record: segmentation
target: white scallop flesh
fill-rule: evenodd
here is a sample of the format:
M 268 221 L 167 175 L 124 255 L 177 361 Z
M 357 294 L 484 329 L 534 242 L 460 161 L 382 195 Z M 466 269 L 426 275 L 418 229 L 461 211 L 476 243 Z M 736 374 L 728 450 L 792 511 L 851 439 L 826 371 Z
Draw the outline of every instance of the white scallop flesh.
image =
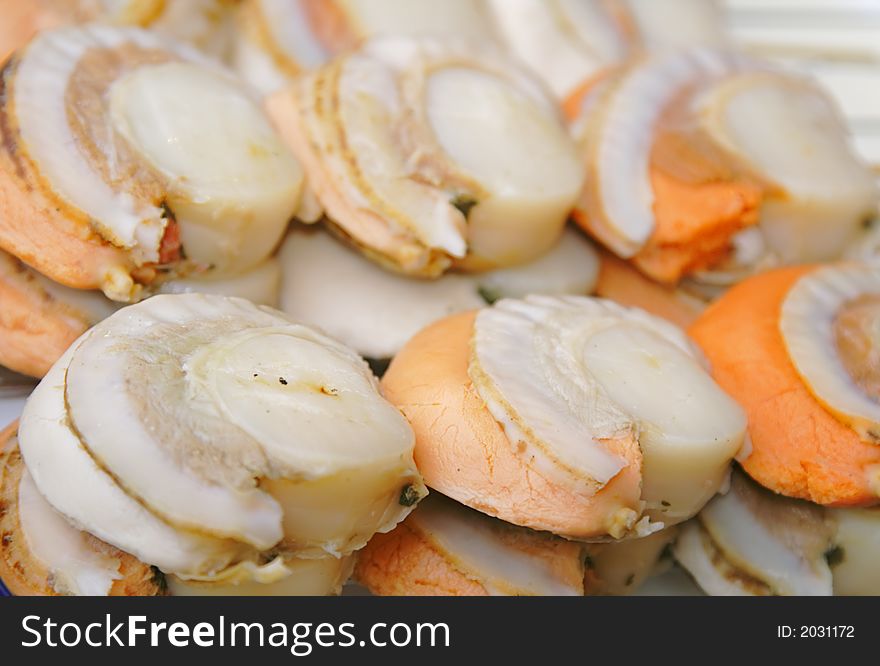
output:
M 96 463 L 68 422 L 64 395 L 65 373 L 75 350 L 81 342 L 81 337 L 54 365 L 28 399 L 19 425 L 19 444 L 25 463 L 41 495 L 76 528 L 86 531 L 147 563 L 153 564 L 162 570 L 190 573 L 206 573 L 223 569 L 235 556 L 228 543 L 171 527 L 126 493 L 108 472 Z
M 277 557 L 263 566 L 248 561 L 231 567 L 220 575 L 209 578 L 188 578 L 172 575 L 166 577 L 169 591 L 174 596 L 325 596 L 339 594 L 352 569 L 352 557 L 342 558 L 327 557 L 312 559 L 286 558 Z
M 361 39 L 386 36 L 425 37 L 453 37 L 479 43 L 493 39 L 492 27 L 479 0 L 446 0 L 439 2 L 432 0 L 337 0 L 337 4 L 344 12 L 350 24 L 350 29 Z
M 805 596 L 832 595 L 832 575 L 824 555 L 830 546 L 832 530 L 825 522 L 821 508 L 802 502 L 776 496 L 755 486 L 742 477 L 735 477 L 727 494 L 716 497 L 700 512 L 699 521 L 710 536 L 713 543 L 729 564 L 766 584 L 775 594 Z
M 470 276 L 451 274 L 432 280 L 415 279 L 389 272 L 340 243 L 326 233 L 292 231 L 284 242 L 279 255 L 283 273 L 281 296 L 281 309 L 298 320 L 317 327 L 367 357 L 381 359 L 393 357 L 413 335 L 430 323 L 457 312 L 480 308 L 485 304 Z
M 559 242 L 544 255 L 533 261 L 516 266 L 473 275 L 472 279 L 478 284 L 482 294 L 494 300 L 501 298 L 521 298 L 531 294 L 557 294 L 586 295 L 593 292 L 597 283 L 600 265 L 599 256 L 592 243 L 583 234 L 567 227 Z
M 681 526 L 678 537 L 673 545 L 673 553 L 678 564 L 685 569 L 704 592 L 712 596 L 750 596 L 764 593 L 766 589 L 761 582 L 757 583 L 758 590 L 753 586 L 747 587 L 733 566 L 726 562 L 697 520 L 692 520 Z
M 514 526 L 471 509 L 466 508 L 448 499 L 432 494 L 413 514 L 408 524 L 429 540 L 440 553 L 469 578 L 478 582 L 492 595 L 582 596 L 583 592 L 582 578 L 578 587 L 562 580 L 552 571 L 553 536 Z M 535 554 L 545 543 L 548 549 L 546 558 Z
M 52 588 L 59 594 L 81 596 L 107 596 L 114 582 L 121 577 L 119 570 L 120 564 L 119 559 L 97 551 L 89 542 L 85 533 L 75 528 L 42 497 L 27 470 L 21 476 L 18 495 L 18 510 L 22 533 L 30 553 L 48 572 Z
M 739 406 L 720 389 L 700 362 L 700 357 L 664 339 L 648 328 L 622 323 L 597 332 L 587 341 L 583 353 L 583 362 L 608 397 L 629 414 L 638 425 L 639 441 L 643 455 L 642 495 L 655 519 L 669 525 L 692 517 L 725 483 L 731 461 L 743 445 L 747 423 L 745 415 Z
M 495 74 L 468 67 L 448 66 L 434 71 L 428 76 L 425 93 L 427 118 L 439 144 L 459 169 L 479 183 L 489 196 L 477 203 L 467 218 L 471 251 L 500 265 L 528 261 L 547 251 L 559 238 L 567 217 L 579 194 L 584 180 L 584 171 L 573 141 L 557 116 L 525 92 Z
M 139 67 L 113 83 L 109 92 L 111 116 L 115 127 L 151 165 L 166 177 L 169 184 L 168 203 L 180 227 L 181 241 L 189 259 L 213 268 L 218 274 L 236 274 L 252 268 L 271 255 L 298 206 L 304 173 L 262 112 L 257 102 L 229 75 L 189 63 L 173 62 Z
M 840 550 L 840 561 L 832 566 L 832 570 L 835 595 L 880 595 L 880 567 L 876 566 L 880 558 L 880 508 L 834 508 L 826 510 L 836 526 L 835 544 Z
M 699 47 L 723 47 L 731 42 L 726 29 L 724 11 L 715 0 L 665 0 L 661 3 L 654 0 L 625 0 L 623 4 L 628 11 L 628 15 L 635 25 L 643 48 L 650 52 L 658 52 Z
M 849 303 L 864 296 L 880 296 L 880 267 L 856 264 L 841 264 L 818 268 L 799 279 L 791 289 L 782 304 L 779 326 L 782 337 L 792 363 L 812 395 L 839 420 L 853 428 L 864 441 L 877 444 L 880 439 L 880 401 L 876 395 L 869 395 L 856 384 L 840 359 L 834 335 L 834 324 L 839 311 Z M 880 340 L 880 310 L 872 326 L 872 341 Z
M 162 283 L 159 288 L 159 293 L 166 294 L 198 293 L 222 295 L 243 298 L 257 304 L 275 307 L 278 305 L 281 280 L 281 262 L 275 257 L 271 257 L 255 267 L 241 274 L 230 276 L 218 276 L 210 271 L 205 274 L 184 278 L 175 278 Z
M 244 11 L 254 11 L 262 29 L 270 33 L 263 37 L 271 41 L 269 45 L 258 43 L 247 30 L 240 29 L 236 31 L 233 60 L 237 72 L 260 93 L 265 95 L 284 87 L 289 81 L 291 72 L 301 70 L 307 71 L 323 65 L 331 55 L 312 30 L 307 17 L 299 0 L 255 0 Z M 274 57 L 281 57 L 285 62 L 278 64 Z
M 626 48 L 622 34 L 601 2 L 578 0 L 490 0 L 489 4 L 508 49 L 546 81 L 556 97 L 562 98 L 571 93 L 577 86 L 604 67 L 624 58 Z
M 874 173 L 854 152 L 845 123 L 831 99 L 811 81 L 790 75 L 770 72 L 752 72 L 733 76 L 704 93 L 697 103 L 704 127 L 711 137 L 762 181 L 771 184 L 778 192 L 769 194 L 761 210 L 761 229 L 773 251 L 787 264 L 837 259 L 857 237 L 865 220 L 875 214 L 880 194 Z
M 142 262 L 157 262 L 166 222 L 159 207 L 138 202 L 130 193 L 114 190 L 95 169 L 80 150 L 70 128 L 65 100 L 70 78 L 81 58 L 92 50 L 117 48 L 127 44 L 167 52 L 183 60 L 201 62 L 205 59 L 194 50 L 168 42 L 156 35 L 141 30 L 92 25 L 87 27 L 58 29 L 41 33 L 22 51 L 11 91 L 21 139 L 28 154 L 57 195 L 89 216 L 107 238 L 119 246 L 134 250 Z
M 91 454 L 125 486 L 126 491 L 170 524 L 267 550 L 286 536 L 304 547 L 324 548 L 333 553 L 362 545 L 376 529 L 390 527 L 412 510 L 397 503 L 402 488 L 410 484 L 418 495 L 424 493 L 412 460 L 413 434 L 402 415 L 380 396 L 376 382 L 365 363 L 353 351 L 275 311 L 235 298 L 193 294 L 155 297 L 125 309 L 96 326 L 78 348 L 67 371 L 66 393 L 68 416 Z M 382 523 L 342 522 L 354 531 L 328 539 L 313 539 L 307 526 L 303 532 L 286 533 L 285 527 L 303 525 L 284 516 L 309 506 L 309 488 L 330 502 L 322 508 Z M 364 493 L 393 512 L 365 510 Z M 322 481 L 336 481 L 335 495 L 327 487 Z M 124 447 L 119 444 L 118 433 L 126 433 Z
M 625 595 L 634 592 L 649 577 L 657 572 L 664 549 L 674 541 L 678 533 L 678 528 L 674 526 L 653 533 L 647 536 L 606 543 L 588 544 L 586 548 L 589 555 L 590 569 L 598 579 L 597 587 L 588 589 L 587 593 L 596 593 L 606 595 Z
M 654 229 L 654 195 L 649 174 L 650 156 L 659 122 L 666 108 L 688 87 L 704 83 L 754 65 L 746 58 L 732 53 L 702 49 L 696 49 L 678 53 L 654 57 L 638 62 L 623 73 L 594 111 L 595 119 L 586 125 L 585 143 L 592 182 L 588 184 L 588 192 L 594 200 L 587 208 L 592 231 L 619 256 L 626 258 L 634 256 L 646 244 Z
M 549 473 L 562 469 L 577 478 L 591 480 L 600 489 L 626 465 L 625 461 L 605 448 L 601 440 L 630 436 L 638 436 L 644 459 L 643 497 L 651 510 L 665 522 L 677 522 L 694 513 L 722 485 L 730 461 L 741 446 L 745 433 L 745 415 L 711 380 L 695 347 L 677 327 L 644 312 L 599 299 L 533 296 L 522 301 L 505 300 L 479 313 L 476 319 L 470 373 L 480 395 L 513 442 L 528 443 L 527 452 Z

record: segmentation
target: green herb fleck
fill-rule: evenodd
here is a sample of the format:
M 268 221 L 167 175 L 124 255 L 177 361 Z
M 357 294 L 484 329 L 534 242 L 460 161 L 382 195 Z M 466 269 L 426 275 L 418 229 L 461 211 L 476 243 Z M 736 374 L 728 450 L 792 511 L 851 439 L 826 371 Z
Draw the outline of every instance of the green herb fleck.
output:
M 155 566 L 151 566 L 152 578 L 152 582 L 158 589 L 160 595 L 166 594 L 168 590 L 167 580 L 163 572 Z
M 408 484 L 401 489 L 399 500 L 399 504 L 406 507 L 412 506 L 418 502 L 420 498 L 420 494 L 412 484 Z
M 284 386 L 288 385 L 288 381 L 284 378 L 283 377 L 279 377 L 278 379 L 280 384 Z
M 489 305 L 491 305 L 500 300 L 501 296 L 498 292 L 481 285 L 478 289 L 478 292 L 481 298 Z
M 584 559 L 584 565 L 587 570 L 591 570 L 595 568 L 595 564 L 593 559 L 590 554 L 585 554 Z
M 453 207 L 460 211 L 465 218 L 467 220 L 471 211 L 479 202 L 471 196 L 466 194 L 458 194 L 450 202 Z
M 829 566 L 836 566 L 842 563 L 845 559 L 845 550 L 840 546 L 835 546 L 825 552 L 825 558 Z

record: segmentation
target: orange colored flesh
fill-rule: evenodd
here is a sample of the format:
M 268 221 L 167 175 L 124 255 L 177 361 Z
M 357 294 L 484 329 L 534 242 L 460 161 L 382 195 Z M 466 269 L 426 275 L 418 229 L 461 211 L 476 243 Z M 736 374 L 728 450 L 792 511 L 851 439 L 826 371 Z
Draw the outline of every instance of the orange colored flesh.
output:
M 634 268 L 630 264 L 607 251 L 602 250 L 601 255 L 600 271 L 595 292 L 597 296 L 615 301 L 623 305 L 641 308 L 650 313 L 665 319 L 683 328 L 690 326 L 700 314 L 700 309 L 696 303 L 691 303 L 678 296 L 673 288 L 652 281 Z
M 730 248 L 730 238 L 739 231 L 759 222 L 759 211 L 764 192 L 758 184 L 745 180 L 720 180 L 710 177 L 704 182 L 686 182 L 672 176 L 656 165 L 651 163 L 649 172 L 654 198 L 654 230 L 646 244 L 632 260 L 639 269 L 652 278 L 663 283 L 673 284 L 692 272 L 708 268 L 724 259 Z M 605 76 L 601 74 L 588 80 L 573 92 L 564 103 L 565 115 L 573 122 L 580 114 L 584 99 Z M 584 230 L 590 232 L 590 222 L 585 211 L 576 208 L 572 216 Z
M 627 465 L 596 494 L 585 481 L 572 479 L 570 483 L 546 476 L 529 460 L 519 455 L 500 425 L 489 412 L 468 375 L 469 351 L 476 313 L 470 312 L 440 320 L 414 336 L 394 359 L 381 382 L 386 398 L 401 409 L 412 425 L 416 436 L 415 461 L 428 486 L 468 506 L 511 523 L 574 538 L 587 538 L 606 535 L 609 518 L 621 507 L 640 508 L 641 451 L 635 438 L 605 441 L 608 449 L 626 460 Z
M 489 593 L 481 584 L 469 578 L 457 568 L 423 536 L 409 526 L 406 521 L 387 534 L 376 534 L 359 553 L 354 578 L 374 594 L 384 596 L 485 596 Z
M 73 341 L 89 327 L 87 317 L 58 302 L 39 285 L 29 270 L 10 257 L 0 255 L 0 359 L 0 364 L 17 372 L 39 378 L 43 376 Z
M 810 271 L 811 267 L 796 267 L 769 272 L 749 279 L 729 291 L 690 328 L 691 335 L 703 349 L 711 362 L 715 379 L 747 411 L 753 451 L 743 464 L 746 472 L 762 485 L 780 494 L 831 506 L 866 505 L 878 502 L 878 497 L 871 488 L 868 473 L 871 466 L 880 465 L 880 446 L 863 443 L 853 430 L 839 421 L 816 400 L 801 380 L 790 360 L 779 327 L 780 310 L 786 295 L 798 279 Z
M 687 183 L 676 179 L 652 166 L 650 179 L 653 185 L 655 228 L 647 243 L 633 259 L 636 266 L 655 280 L 666 283 L 676 283 L 684 276 L 698 270 L 706 269 L 724 259 L 729 251 L 730 238 L 741 230 L 758 223 L 762 192 L 758 185 L 745 181 Z
M 0 58 L 0 63 L 6 60 L 11 54 L 29 41 L 38 31 L 54 27 L 61 24 L 61 19 L 54 13 L 41 6 L 42 2 L 38 0 L 0 0 Z
M 37 186 L 20 177 L 6 151 L 0 150 L 0 246 L 51 279 L 67 286 L 83 289 L 100 289 L 107 269 L 116 265 L 131 271 L 133 266 L 127 254 L 102 239 L 90 229 L 86 221 L 67 214 L 63 208 L 42 193 Z

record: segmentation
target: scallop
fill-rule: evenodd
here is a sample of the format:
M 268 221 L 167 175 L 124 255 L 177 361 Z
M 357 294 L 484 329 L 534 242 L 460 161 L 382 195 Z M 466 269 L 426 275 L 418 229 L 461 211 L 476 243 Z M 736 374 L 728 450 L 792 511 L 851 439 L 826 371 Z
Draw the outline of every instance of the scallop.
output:
M 588 485 L 598 492 L 628 464 L 607 444 L 623 437 L 636 437 L 643 456 L 642 493 L 647 517 L 660 524 L 675 524 L 695 514 L 725 481 L 730 461 L 744 443 L 746 422 L 743 412 L 711 379 L 696 348 L 677 327 L 643 312 L 597 299 L 531 296 L 521 301 L 504 300 L 476 315 L 469 373 L 476 389 L 517 450 L 539 463 L 542 474 Z M 633 507 L 628 529 L 634 529 L 640 510 Z
M 12 59 L 5 73 L 6 89 L 2 111 L 11 133 L 3 155 L 0 183 L 9 202 L 7 218 L 0 226 L 0 242 L 9 252 L 25 258 L 45 275 L 70 287 L 102 290 L 113 300 L 131 301 L 143 296 L 143 287 L 167 275 L 212 269 L 218 274 L 233 275 L 254 268 L 271 254 L 299 203 L 304 174 L 255 101 L 230 72 L 194 50 L 143 30 L 92 25 L 43 32 Z M 52 234 L 53 243 L 45 244 L 45 234 Z
M 405 517 L 426 492 L 412 459 L 413 435 L 403 416 L 380 396 L 375 378 L 357 354 L 275 311 L 240 299 L 196 294 L 154 297 L 116 313 L 82 336 L 53 368 L 26 404 L 20 429 L 20 447 L 40 492 L 61 515 L 99 538 L 193 585 L 295 584 L 291 577 L 308 566 L 298 560 L 335 560 L 313 575 L 329 577 L 347 570 L 342 562 L 376 532 L 388 530 Z M 125 447 L 113 434 L 126 432 Z
M 330 223 L 369 257 L 393 269 L 413 276 L 436 277 L 453 266 L 468 270 L 485 270 L 524 263 L 545 254 L 558 241 L 583 180 L 583 168 L 553 103 L 533 79 L 494 52 L 458 42 L 444 43 L 391 38 L 376 40 L 300 79 L 293 90 L 275 94 L 267 104 L 278 126 L 305 167 L 309 184 Z

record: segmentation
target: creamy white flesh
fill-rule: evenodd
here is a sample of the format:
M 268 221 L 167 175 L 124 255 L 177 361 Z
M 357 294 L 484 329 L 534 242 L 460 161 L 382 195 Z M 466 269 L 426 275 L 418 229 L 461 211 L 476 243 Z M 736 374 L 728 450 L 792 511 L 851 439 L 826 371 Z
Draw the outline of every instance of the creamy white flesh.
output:
M 295 231 L 289 234 L 282 247 L 279 257 L 283 267 L 283 284 L 281 292 L 281 309 L 300 321 L 314 325 L 367 357 L 381 359 L 393 357 L 414 334 L 432 322 L 454 313 L 481 307 L 485 304 L 471 279 L 461 275 L 446 275 L 434 280 L 418 280 L 391 273 L 344 246 L 327 234 Z
M 483 296 L 493 300 L 501 298 L 521 298 L 531 294 L 564 295 L 586 295 L 592 293 L 597 283 L 599 271 L 599 256 L 591 242 L 574 229 L 567 228 L 558 243 L 544 255 L 535 260 L 525 264 L 472 275 L 471 279 L 476 282 Z
M 453 262 L 472 258 L 478 270 L 520 264 L 540 256 L 557 242 L 582 183 L 583 173 L 574 146 L 554 106 L 537 83 L 493 52 L 462 46 L 398 39 L 370 41 L 363 49 L 300 81 L 297 93 L 302 136 L 296 143 L 319 199 L 329 218 L 360 245 L 384 255 L 403 272 L 434 276 Z
M 266 260 L 252 269 L 241 274 L 227 277 L 218 277 L 213 272 L 188 278 L 178 278 L 162 283 L 158 293 L 169 294 L 196 293 L 215 294 L 243 298 L 257 304 L 275 307 L 278 305 L 281 280 L 281 264 L 277 258 L 273 257 Z
M 190 574 L 211 573 L 225 568 L 237 553 L 230 543 L 175 529 L 161 520 L 125 492 L 110 475 L 95 462 L 68 424 L 64 394 L 66 369 L 82 337 L 54 365 L 28 399 L 19 425 L 19 446 L 28 469 L 42 496 L 74 525 L 163 570 Z
M 572 297 L 529 297 L 523 301 L 505 300 L 477 315 L 469 373 L 492 415 L 502 424 L 513 447 L 522 442 L 524 456 L 533 457 L 545 473 L 588 481 L 600 489 L 626 466 L 625 460 L 608 450 L 602 440 L 637 436 L 643 455 L 643 497 L 652 519 L 671 525 L 693 515 L 718 489 L 725 479 L 730 461 L 743 444 L 746 424 L 744 413 L 709 377 L 694 346 L 678 328 L 638 310 L 625 308 L 609 301 Z
M 431 281 L 408 278 L 385 270 L 344 246 L 326 234 L 293 231 L 284 242 L 279 257 L 283 267 L 283 285 L 281 295 L 281 309 L 301 321 L 314 325 L 367 357 L 381 359 L 393 357 L 414 334 L 431 323 L 448 315 L 485 306 L 484 296 L 492 299 L 521 296 L 531 293 L 586 294 L 593 290 L 598 271 L 598 257 L 589 242 L 576 232 L 568 230 L 555 248 L 535 262 L 512 268 L 471 275 L 449 274 Z
M 226 565 L 251 561 L 257 553 L 280 544 L 288 552 L 314 557 L 339 556 L 363 545 L 375 531 L 390 529 L 412 509 L 401 504 L 402 493 L 415 500 L 425 492 L 412 461 L 412 433 L 402 416 L 378 395 L 377 384 L 361 359 L 344 347 L 284 317 L 281 313 L 236 299 L 202 295 L 157 296 L 119 312 L 85 335 L 52 369 L 26 406 L 20 430 L 21 449 L 38 486 L 53 506 L 87 531 L 167 572 L 201 580 L 223 578 Z M 118 433 L 127 433 L 120 445 Z
M 48 570 L 53 589 L 59 594 L 82 596 L 108 596 L 114 581 L 121 578 L 119 560 L 96 550 L 86 533 L 76 528 L 44 499 L 25 469 L 19 488 L 18 509 L 22 529 L 30 554 Z M 338 594 L 351 572 L 352 557 L 335 558 L 330 556 L 316 559 L 276 558 L 266 565 L 259 566 L 249 561 L 233 566 L 204 580 L 182 578 L 175 575 L 166 576 L 169 590 L 175 596 L 193 595 L 294 596 Z
M 248 0 L 248 5 L 239 12 L 245 23 L 249 21 L 254 25 L 239 25 L 236 31 L 233 57 L 234 67 L 243 78 L 262 94 L 268 94 L 282 88 L 289 82 L 291 74 L 301 69 L 307 71 L 323 64 L 331 56 L 310 28 L 306 14 L 298 0 Z
M 875 174 L 855 156 L 844 121 L 826 93 L 807 80 L 768 72 L 751 72 L 733 76 L 706 92 L 698 103 L 703 123 L 710 136 L 762 182 L 769 183 L 780 192 L 769 194 L 761 210 L 761 229 L 770 247 L 786 263 L 824 261 L 837 258 L 857 237 L 865 219 L 876 211 L 878 192 Z
M 674 541 L 678 533 L 678 527 L 670 527 L 644 537 L 600 544 L 590 544 L 586 546 L 589 557 L 588 566 L 598 580 L 594 587 L 587 588 L 587 594 L 595 593 L 607 595 L 625 595 L 636 591 L 645 580 L 657 571 L 662 553 L 667 546 Z
M 848 509 L 829 509 L 828 514 L 836 526 L 835 544 L 839 550 L 836 564 L 832 562 L 832 569 L 835 595 L 880 595 L 880 530 L 880 509 L 846 508 Z
M 439 552 L 467 577 L 481 584 L 490 594 L 502 595 L 579 596 L 583 594 L 582 576 L 577 586 L 561 579 L 552 569 L 553 536 L 512 526 L 432 493 L 429 499 L 423 502 L 407 524 L 425 536 Z M 535 554 L 545 545 L 550 548 L 543 558 Z
M 738 475 L 733 478 L 729 493 L 714 498 L 700 513 L 698 522 L 688 528 L 696 533 L 679 540 L 675 548 L 676 557 L 710 594 L 729 594 L 738 589 L 741 594 L 767 593 L 781 595 L 830 595 L 832 591 L 832 574 L 824 555 L 832 544 L 833 528 L 826 522 L 822 508 L 807 503 L 776 496 Z
M 489 3 L 507 46 L 515 55 L 546 81 L 557 97 L 563 98 L 600 69 L 624 58 L 626 47 L 623 37 L 613 19 L 599 2 L 579 0 L 490 0 Z
M 412 433 L 402 416 L 379 395 L 373 375 L 354 352 L 272 311 L 235 299 L 191 295 L 155 297 L 98 325 L 74 357 L 67 373 L 66 393 L 70 418 L 91 452 L 149 508 L 173 524 L 243 541 L 263 550 L 285 537 L 305 548 L 323 548 L 334 554 L 364 544 L 371 534 L 409 512 L 397 503 L 402 487 L 419 481 L 411 461 Z M 344 532 L 327 536 L 325 519 L 296 507 L 316 493 L 329 502 L 321 508 L 325 514 L 341 513 Z M 128 432 L 126 447 L 119 447 L 113 433 Z M 210 469 L 201 460 L 222 455 Z M 167 422 L 175 423 L 175 432 L 161 432 Z M 363 499 L 372 497 L 384 511 Z
M 762 582 L 743 577 L 733 566 L 727 562 L 696 519 L 683 525 L 673 547 L 673 553 L 679 565 L 687 571 L 702 591 L 711 596 L 733 596 L 766 595 L 771 592 Z
M 117 559 L 99 552 L 88 542 L 86 534 L 75 528 L 47 502 L 39 492 L 27 470 L 24 470 L 20 481 L 18 499 L 18 511 L 22 532 L 30 554 L 49 572 L 49 579 L 56 593 L 80 596 L 104 596 L 108 594 L 115 580 L 120 578 L 119 569 L 120 563 Z
M 843 264 L 819 268 L 799 279 L 789 292 L 782 305 L 780 320 L 780 331 L 791 361 L 811 393 L 842 422 L 851 426 L 864 441 L 876 443 L 880 440 L 880 403 L 877 395 L 870 395 L 857 385 L 841 361 L 834 334 L 834 326 L 837 315 L 844 306 L 862 297 L 880 297 L 880 268 L 857 264 Z M 867 333 L 875 346 L 880 339 L 880 308 L 875 308 L 876 312 Z
M 459 169 L 479 183 L 489 196 L 471 209 L 468 219 L 468 240 L 471 251 L 499 265 L 511 265 L 540 256 L 555 244 L 583 180 L 583 171 L 570 138 L 554 115 L 527 95 L 496 75 L 464 67 L 447 67 L 434 72 L 428 79 L 425 95 L 427 117 L 441 148 Z
M 654 195 L 649 176 L 650 159 L 658 125 L 665 110 L 690 86 L 711 81 L 750 66 L 749 60 L 734 54 L 702 49 L 647 59 L 626 69 L 599 102 L 588 111 L 589 116 L 580 125 L 583 131 L 581 139 L 586 151 L 590 176 L 583 204 L 592 231 L 615 253 L 624 258 L 632 257 L 646 244 L 654 229 Z
M 115 128 L 133 144 L 143 157 L 169 180 L 168 204 L 180 226 L 181 240 L 189 258 L 222 274 L 236 274 L 254 267 L 272 253 L 297 207 L 304 174 L 264 116 L 258 105 L 232 77 L 188 63 L 176 62 L 140 67 L 112 85 L 110 93 L 110 112 Z

